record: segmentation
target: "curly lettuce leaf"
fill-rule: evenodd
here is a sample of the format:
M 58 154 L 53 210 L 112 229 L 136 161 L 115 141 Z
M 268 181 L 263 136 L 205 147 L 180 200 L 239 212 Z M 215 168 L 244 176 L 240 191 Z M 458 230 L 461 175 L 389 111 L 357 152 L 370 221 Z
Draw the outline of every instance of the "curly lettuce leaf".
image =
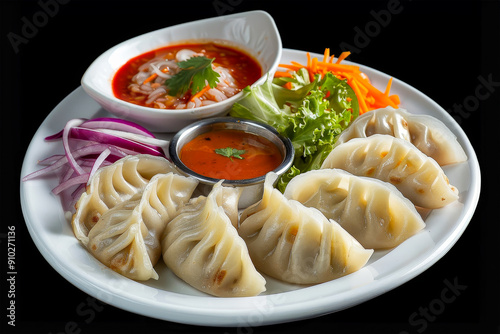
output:
M 286 109 L 282 109 L 278 104 L 274 96 L 272 79 L 270 76 L 262 85 L 256 86 L 253 88 L 247 87 L 243 89 L 244 97 L 237 103 L 235 103 L 230 111 L 230 116 L 248 119 L 265 123 L 276 128 L 278 132 L 282 133 L 289 127 L 291 115 L 289 113 Z
M 338 112 L 331 108 L 329 100 L 325 98 L 324 92 L 319 89 L 315 89 L 305 98 L 294 116 L 293 121 L 294 125 L 287 134 L 291 140 L 295 150 L 295 155 L 293 166 L 301 173 L 311 170 L 319 169 L 321 165 L 331 151 L 338 135 L 346 128 L 351 121 L 352 113 L 348 108 Z M 282 176 L 278 182 L 278 189 L 283 192 L 291 178 L 297 175 L 297 171 L 293 171 Z
M 342 111 L 347 109 L 351 110 L 353 118 L 359 117 L 359 105 L 358 100 L 354 91 L 351 86 L 348 85 L 346 80 L 342 80 L 333 75 L 329 73 L 327 76 L 326 74 L 319 84 L 323 92 L 328 95 L 327 99 L 329 100 L 331 108 L 338 112 L 342 112 Z M 329 94 L 325 93 L 329 90 Z

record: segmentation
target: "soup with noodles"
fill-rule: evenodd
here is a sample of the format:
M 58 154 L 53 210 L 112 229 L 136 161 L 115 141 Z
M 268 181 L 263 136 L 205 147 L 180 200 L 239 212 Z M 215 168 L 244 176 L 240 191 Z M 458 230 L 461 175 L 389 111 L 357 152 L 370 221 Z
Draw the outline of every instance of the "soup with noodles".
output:
M 245 87 L 252 84 L 262 76 L 262 71 L 258 62 L 248 55 L 234 48 L 213 43 L 205 43 L 201 44 L 186 44 L 164 47 L 146 53 L 131 59 L 117 71 L 112 82 L 113 93 L 118 98 L 128 102 L 143 106 L 162 109 L 187 109 L 199 107 L 222 101 L 236 94 Z M 186 69 L 181 66 L 193 57 L 203 57 L 214 61 L 209 65 L 218 75 L 216 86 L 211 88 L 207 80 L 203 89 L 194 92 L 190 89 L 180 93 L 170 94 L 170 79 Z

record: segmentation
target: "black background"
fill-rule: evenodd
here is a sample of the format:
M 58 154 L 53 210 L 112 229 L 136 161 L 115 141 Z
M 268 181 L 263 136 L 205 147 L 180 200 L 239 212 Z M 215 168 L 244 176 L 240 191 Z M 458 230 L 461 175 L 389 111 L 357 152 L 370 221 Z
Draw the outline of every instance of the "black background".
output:
M 43 8 L 41 4 L 56 1 L 7 1 L 1 0 L 1 132 L 2 138 L 1 165 L 1 295 L 2 303 L 0 320 L 5 333 L 106 333 L 113 331 L 124 333 L 267 333 L 277 331 L 300 333 L 321 330 L 338 333 L 500 333 L 499 271 L 500 267 L 498 201 L 498 130 L 500 107 L 500 84 L 496 85 L 489 96 L 472 105 L 461 115 L 454 111 L 454 106 L 472 102 L 481 78 L 500 83 L 500 6 L 498 1 L 315 1 L 254 1 L 250 0 L 190 1 L 62 1 L 32 35 L 15 48 L 7 36 L 22 35 L 25 20 L 32 21 Z M 26 229 L 19 202 L 19 184 L 22 159 L 32 137 L 44 119 L 61 100 L 80 85 L 81 76 L 95 58 L 113 45 L 142 33 L 183 22 L 255 9 L 266 10 L 273 16 L 280 31 L 283 47 L 322 53 L 326 46 L 339 55 L 342 43 L 356 47 L 349 59 L 375 68 L 404 81 L 426 94 L 459 119 L 479 158 L 483 181 L 480 201 L 476 212 L 464 234 L 450 251 L 432 267 L 407 283 L 381 296 L 352 308 L 313 319 L 278 325 L 250 328 L 217 328 L 190 326 L 162 321 L 126 312 L 109 305 L 97 304 L 95 313 L 82 315 L 78 307 L 89 302 L 87 295 L 68 282 L 52 269 L 37 250 Z M 8 225 L 16 225 L 16 327 L 7 326 L 6 295 L 7 249 L 6 234 Z M 457 298 L 427 322 L 425 327 L 411 323 L 408 317 L 439 299 L 447 281 L 466 286 Z M 391 15 L 389 23 L 376 29 L 375 16 L 395 2 L 398 12 Z M 362 41 L 358 30 L 372 34 Z

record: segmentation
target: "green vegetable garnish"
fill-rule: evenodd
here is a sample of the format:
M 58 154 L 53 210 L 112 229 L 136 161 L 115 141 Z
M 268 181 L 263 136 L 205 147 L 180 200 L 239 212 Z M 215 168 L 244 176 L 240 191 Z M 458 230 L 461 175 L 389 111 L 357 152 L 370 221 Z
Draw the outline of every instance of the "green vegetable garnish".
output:
M 215 58 L 210 59 L 203 56 L 197 56 L 178 63 L 178 65 L 181 69 L 179 72 L 165 82 L 165 83 L 169 90 L 169 94 L 173 96 L 180 95 L 184 95 L 189 90 L 191 90 L 191 94 L 195 94 L 204 88 L 207 84 L 212 88 L 216 87 L 216 86 L 219 81 L 219 73 L 218 73 L 212 69 L 212 64 Z
M 329 72 L 321 78 L 318 74 L 311 83 L 307 70 L 303 69 L 294 73 L 292 78 L 279 78 L 273 80 L 270 76 L 263 85 L 244 89 L 244 98 L 235 103 L 230 111 L 231 116 L 249 119 L 266 123 L 276 128 L 279 133 L 291 140 L 296 153 L 293 164 L 290 170 L 279 178 L 277 188 L 283 192 L 287 184 L 293 177 L 310 170 L 319 169 L 323 161 L 331 151 L 338 135 L 358 116 L 359 110 L 357 97 L 347 81 L 339 79 Z M 293 90 L 282 87 L 287 81 L 292 83 Z
M 234 148 L 229 147 L 225 148 L 215 149 L 215 153 L 230 158 L 231 162 L 233 157 L 239 159 L 244 159 L 241 155 L 246 153 L 246 151 L 244 150 L 239 150 Z

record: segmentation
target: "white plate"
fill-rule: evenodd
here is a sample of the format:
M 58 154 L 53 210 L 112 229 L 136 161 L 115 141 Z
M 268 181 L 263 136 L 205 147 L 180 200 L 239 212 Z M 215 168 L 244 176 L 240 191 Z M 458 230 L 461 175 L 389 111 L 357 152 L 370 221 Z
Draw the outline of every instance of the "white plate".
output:
M 403 107 L 414 113 L 431 114 L 447 124 L 456 135 L 468 156 L 467 162 L 444 168 L 451 182 L 460 190 L 460 197 L 458 201 L 444 208 L 432 211 L 427 218 L 425 230 L 390 251 L 376 252 L 367 265 L 357 272 L 339 279 L 322 284 L 306 287 L 295 286 L 268 279 L 267 292 L 257 297 L 239 298 L 217 298 L 206 295 L 188 286 L 172 274 L 161 261 L 156 268 L 160 276 L 160 280 L 141 283 L 130 280 L 112 271 L 93 258 L 79 243 L 73 234 L 69 223 L 65 218 L 58 198 L 49 193 L 57 182 L 56 178 L 44 178 L 21 183 L 21 202 L 27 226 L 36 246 L 49 263 L 67 280 L 90 295 L 117 307 L 146 316 L 188 324 L 245 327 L 285 322 L 308 318 L 345 309 L 380 295 L 406 282 L 424 271 L 445 255 L 463 233 L 473 215 L 480 194 L 480 171 L 475 153 L 466 135 L 456 123 L 441 107 L 417 90 L 394 78 L 391 92 L 400 95 Z M 36 164 L 37 160 L 62 151 L 59 143 L 45 143 L 42 138 L 60 130 L 70 118 L 90 118 L 108 115 L 96 102 L 86 95 L 82 88 L 78 88 L 61 102 L 48 116 L 37 131 L 27 151 L 22 170 L 23 176 L 39 168 Z M 374 85 L 383 90 L 390 76 L 361 65 L 362 70 L 369 75 Z M 292 60 L 306 62 L 305 51 L 284 50 L 281 62 L 288 63 Z

